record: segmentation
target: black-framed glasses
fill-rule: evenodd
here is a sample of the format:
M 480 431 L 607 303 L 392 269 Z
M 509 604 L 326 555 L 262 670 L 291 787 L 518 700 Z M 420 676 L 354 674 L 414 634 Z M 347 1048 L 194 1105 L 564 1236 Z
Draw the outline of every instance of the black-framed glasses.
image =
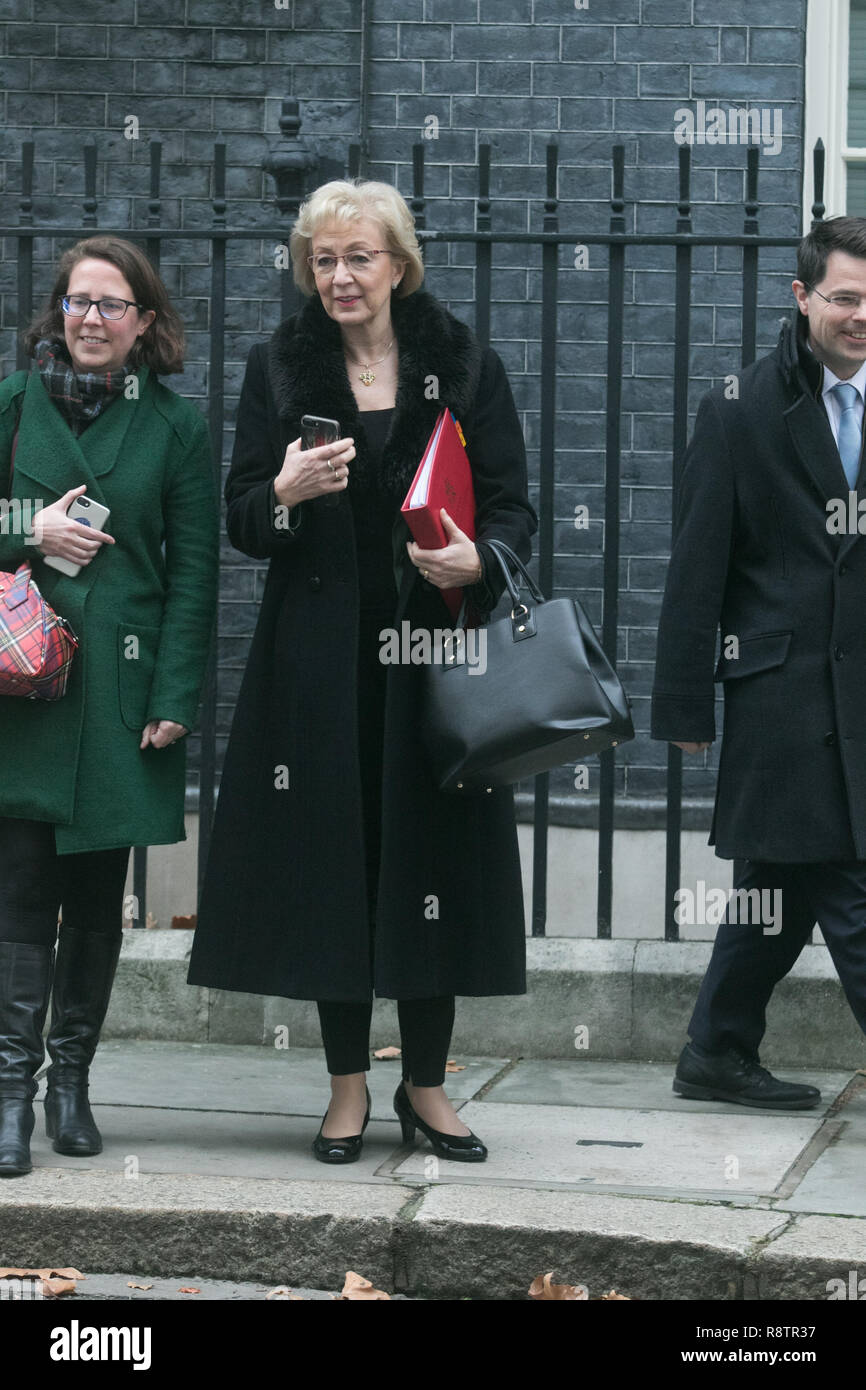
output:
M 144 307 L 133 301 L 109 297 L 96 300 L 92 300 L 83 295 L 62 296 L 61 302 L 64 313 L 70 316 L 83 317 L 88 313 L 91 306 L 95 304 L 101 317 L 108 320 L 118 320 L 124 317 L 129 307 L 134 307 L 140 310 Z
M 342 259 L 350 271 L 361 275 L 372 270 L 375 265 L 375 258 L 382 254 L 394 254 L 389 250 L 374 250 L 354 251 L 342 256 L 336 256 L 322 253 L 308 256 L 306 260 L 316 274 L 324 278 L 333 276 L 336 272 L 338 262 Z
M 818 295 L 826 302 L 834 307 L 855 310 L 859 308 L 866 296 L 862 296 L 851 293 L 844 292 L 827 297 L 813 286 L 807 286 L 807 288 Z

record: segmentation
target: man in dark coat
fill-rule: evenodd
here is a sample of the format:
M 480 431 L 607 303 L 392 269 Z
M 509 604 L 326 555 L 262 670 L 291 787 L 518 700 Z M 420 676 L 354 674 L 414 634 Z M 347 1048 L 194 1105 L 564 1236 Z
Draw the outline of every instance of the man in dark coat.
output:
M 792 967 L 818 921 L 856 1019 L 866 1031 L 866 627 L 866 479 L 862 465 L 863 400 L 866 377 L 866 218 L 839 217 L 817 225 L 799 244 L 794 321 L 783 327 L 777 349 L 702 399 L 684 466 L 659 634 L 652 714 L 652 737 L 672 741 L 689 754 L 704 750 L 715 737 L 713 684 L 717 632 L 721 631 L 721 652 L 714 675 L 724 686 L 724 729 L 711 840 L 721 858 L 734 859 L 734 889 L 704 978 L 673 1084 L 678 1094 L 782 1109 L 811 1107 L 821 1099 L 816 1088 L 782 1083 L 757 1063 L 767 1004 L 775 985 Z

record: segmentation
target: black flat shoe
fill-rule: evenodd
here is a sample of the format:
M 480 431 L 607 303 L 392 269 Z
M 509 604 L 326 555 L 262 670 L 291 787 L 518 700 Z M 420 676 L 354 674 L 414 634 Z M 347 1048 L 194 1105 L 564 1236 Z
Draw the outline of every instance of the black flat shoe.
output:
M 367 1108 L 360 1134 L 346 1138 L 327 1138 L 322 1135 L 322 1128 L 327 1117 L 327 1110 L 318 1133 L 312 1144 L 312 1150 L 318 1161 L 337 1164 L 353 1162 L 359 1158 L 362 1150 L 363 1134 L 370 1119 L 371 1100 L 368 1088 L 365 1087 Z
M 751 1058 L 734 1048 L 718 1053 L 702 1055 L 690 1043 L 682 1050 L 672 1087 L 675 1093 L 686 1098 L 728 1101 L 758 1108 L 786 1110 L 811 1108 L 820 1103 L 820 1090 L 810 1086 L 782 1082 Z
M 416 1127 L 427 1137 L 437 1155 L 446 1159 L 470 1162 L 484 1161 L 488 1154 L 487 1147 L 472 1133 L 466 1136 L 453 1135 L 437 1131 L 427 1124 L 415 1111 L 406 1092 L 402 1079 L 394 1095 L 394 1108 L 400 1122 L 403 1141 L 408 1144 L 414 1140 Z

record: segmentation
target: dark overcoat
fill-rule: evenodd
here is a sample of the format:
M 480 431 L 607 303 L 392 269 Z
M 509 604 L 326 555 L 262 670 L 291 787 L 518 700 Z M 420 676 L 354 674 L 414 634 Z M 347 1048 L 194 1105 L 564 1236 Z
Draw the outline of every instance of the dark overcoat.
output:
M 720 857 L 782 862 L 806 862 L 866 858 L 866 535 L 834 533 L 833 501 L 848 501 L 848 483 L 820 395 L 824 369 L 806 347 L 804 317 L 798 314 L 782 331 L 777 349 L 739 374 L 737 399 L 733 385 L 711 391 L 701 402 L 685 463 L 659 633 L 652 720 L 654 738 L 697 742 L 715 739 L 713 671 L 724 687 L 724 728 L 711 841 Z M 866 515 L 866 484 L 861 459 L 857 498 Z M 719 629 L 723 643 L 717 665 L 714 657 Z
M 345 366 L 340 331 L 315 297 L 250 354 L 239 407 L 236 442 L 226 490 L 228 535 L 239 551 L 271 562 L 227 752 L 189 976 L 193 984 L 297 998 L 361 1001 L 375 994 L 394 998 L 525 993 L 525 926 L 511 788 L 464 797 L 439 793 L 431 778 L 418 736 L 420 666 L 389 665 L 385 716 L 381 869 L 378 884 L 372 969 L 359 766 L 356 674 L 359 602 L 353 514 L 347 496 L 306 500 L 289 517 L 293 530 L 276 528 L 272 481 L 305 413 L 336 418 L 358 452 L 349 469 L 361 476 L 371 465 Z M 394 505 L 393 552 L 398 578 L 394 625 L 452 625 L 440 592 L 424 582 L 404 552 L 408 531 L 398 509 L 443 403 L 453 409 L 463 428 L 474 477 L 480 550 L 486 562 L 484 536 L 502 538 L 527 560 L 537 520 L 527 498 L 525 449 L 502 361 L 430 295 L 421 291 L 391 302 L 399 359 L 396 406 L 379 473 Z M 471 591 L 482 610 L 493 608 L 503 586 L 485 562 L 485 582 Z
M 137 393 L 123 393 L 76 438 L 35 373 L 16 372 L 0 384 L 0 495 L 7 495 L 13 437 L 18 430 L 11 503 L 0 523 L 0 571 L 13 571 L 26 560 L 44 597 L 71 625 L 80 642 L 64 697 L 55 703 L 0 696 L 0 815 L 53 822 L 58 853 L 65 854 L 127 846 L 172 843 L 184 839 L 185 739 L 163 749 L 139 748 L 143 726 L 152 719 L 172 720 L 190 729 L 195 725 L 217 598 L 219 527 L 206 422 L 194 405 L 164 386 L 146 366 L 137 372 Z M 83 483 L 89 497 L 111 509 L 107 529 L 117 543 L 104 546 L 76 577 L 67 576 L 47 565 L 19 522 Z

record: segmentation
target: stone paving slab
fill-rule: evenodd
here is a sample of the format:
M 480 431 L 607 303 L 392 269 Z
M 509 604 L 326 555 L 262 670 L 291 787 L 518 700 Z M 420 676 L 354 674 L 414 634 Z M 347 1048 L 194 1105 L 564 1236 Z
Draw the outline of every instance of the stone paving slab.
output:
M 339 1182 L 345 1181 L 346 1168 L 320 1163 L 310 1149 L 320 1122 L 306 1117 L 214 1111 L 161 1110 L 153 1108 L 94 1106 L 94 1114 L 104 1138 L 103 1153 L 84 1159 L 55 1154 L 39 1121 L 30 1146 L 34 1164 L 77 1172 L 84 1166 L 107 1173 L 200 1174 L 212 1177 Z M 360 1159 L 351 1165 L 352 1182 L 375 1181 L 377 1169 L 399 1150 L 402 1143 L 398 1120 L 369 1122 Z
M 192 1274 L 170 1279 L 149 1276 L 140 1272 L 134 1274 L 126 1273 L 113 1274 L 91 1273 L 76 1285 L 75 1304 L 84 1301 L 127 1301 L 137 1303 L 165 1302 L 240 1301 L 288 1301 L 283 1296 L 269 1300 L 267 1296 L 277 1288 L 289 1288 L 284 1285 L 204 1279 Z M 288 1292 L 305 1301 L 339 1301 L 340 1290 L 332 1291 L 293 1286 Z M 392 1301 L 408 1301 L 406 1295 L 390 1293 Z M 197 1289 L 196 1293 L 182 1292 L 191 1288 Z M 131 1288 L 130 1284 L 150 1286 Z
M 853 1097 L 840 1113 L 842 1124 L 838 1135 L 817 1158 L 799 1184 L 795 1193 L 779 1206 L 791 1211 L 832 1213 L 838 1216 L 866 1217 L 866 1090 Z
M 742 1110 L 736 1115 L 681 1113 L 674 1118 L 667 1112 L 545 1105 L 542 1113 L 525 1105 L 469 1102 L 460 1112 L 463 1122 L 482 1135 L 491 1153 L 483 1165 L 462 1164 L 459 1176 L 452 1174 L 452 1163 L 442 1164 L 450 1182 L 500 1180 L 545 1183 L 581 1183 L 626 1189 L 659 1187 L 684 1193 L 724 1192 L 729 1199 L 739 1194 L 772 1194 L 820 1125 L 820 1118 L 752 1115 Z M 425 1153 L 414 1153 L 394 1169 L 397 1176 L 430 1176 Z
M 220 1044 L 107 1041 L 99 1046 L 91 1073 L 90 1099 L 98 1105 L 135 1106 L 197 1111 L 226 1111 L 315 1117 L 318 1125 L 329 1103 L 330 1087 L 323 1048 L 296 1048 L 287 1049 Z M 508 1065 L 508 1058 L 454 1056 L 463 1070 L 447 1074 L 446 1088 L 453 1102 L 464 1102 Z M 400 1060 L 371 1060 L 368 1082 L 372 1102 L 371 1119 L 394 1119 L 393 1094 L 402 1077 Z
M 759 1244 L 782 1232 L 790 1218 L 776 1213 L 670 1201 L 486 1186 L 448 1184 L 429 1188 L 415 1212 L 411 1283 L 433 1298 L 442 1292 L 442 1270 L 472 1297 L 485 1297 L 484 1290 L 497 1289 L 496 1297 L 525 1298 L 527 1271 L 554 1271 L 555 1281 L 585 1285 L 591 1298 L 613 1289 L 630 1297 L 645 1299 L 725 1299 L 742 1297 L 745 1272 Z
M 528 1058 L 519 1060 L 484 1097 L 486 1101 L 562 1106 L 567 1105 L 636 1109 L 667 1110 L 684 1113 L 742 1114 L 744 1108 L 739 1104 L 687 1099 L 674 1094 L 672 1087 L 674 1067 L 669 1064 L 632 1062 L 625 1066 L 621 1062 L 594 1061 L 577 1051 L 574 1060 L 564 1061 Z M 815 1086 L 822 1092 L 820 1105 L 803 1114 L 822 1115 L 852 1080 L 852 1071 L 793 1071 L 780 1069 L 774 1072 L 780 1079 Z M 749 1107 L 752 1114 L 775 1114 L 779 1112 Z

